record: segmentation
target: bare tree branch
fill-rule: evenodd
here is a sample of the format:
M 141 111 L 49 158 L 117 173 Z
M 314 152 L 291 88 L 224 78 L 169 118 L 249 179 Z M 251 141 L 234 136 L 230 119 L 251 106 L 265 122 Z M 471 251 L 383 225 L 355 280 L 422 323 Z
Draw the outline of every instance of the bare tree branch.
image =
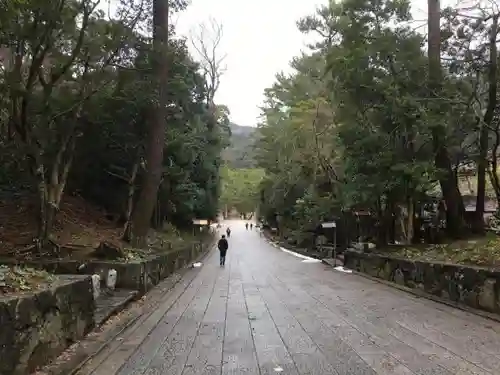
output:
M 208 24 L 204 23 L 200 25 L 197 31 L 192 30 L 190 34 L 192 46 L 196 51 L 200 60 L 200 67 L 206 81 L 207 101 L 208 105 L 213 105 L 215 95 L 219 88 L 221 77 L 227 69 L 227 65 L 223 64 L 228 54 L 219 53 L 220 46 L 223 34 L 223 26 L 214 19 L 210 17 Z

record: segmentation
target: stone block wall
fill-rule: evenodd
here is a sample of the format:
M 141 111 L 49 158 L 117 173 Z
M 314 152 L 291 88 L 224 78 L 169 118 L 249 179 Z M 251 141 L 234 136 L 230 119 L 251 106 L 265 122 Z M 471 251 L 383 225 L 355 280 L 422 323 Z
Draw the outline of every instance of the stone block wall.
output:
M 105 278 L 109 269 L 115 269 L 118 274 L 116 287 L 137 290 L 141 293 L 145 293 L 174 272 L 186 266 L 204 252 L 210 249 L 210 245 L 193 244 L 189 244 L 184 247 L 177 248 L 166 253 L 154 255 L 144 260 L 128 262 L 127 263 L 116 261 L 90 261 L 80 271 L 89 274 L 95 273 L 101 275 L 101 280 L 105 280 Z
M 23 265 L 35 268 L 42 269 L 55 274 L 82 274 L 86 275 L 99 274 L 104 282 L 109 269 L 115 269 L 117 272 L 117 278 L 116 287 L 128 289 L 137 290 L 141 293 L 145 293 L 175 271 L 185 266 L 203 253 L 209 251 L 213 246 L 214 238 L 209 238 L 203 243 L 188 243 L 184 246 L 179 247 L 163 253 L 152 255 L 146 259 L 130 261 L 126 262 L 117 260 L 85 260 L 87 261 L 66 259 L 40 260 L 23 262 Z M 15 265 L 18 261 L 11 259 L 0 259 L 0 264 Z
M 353 251 L 346 251 L 344 258 L 344 266 L 357 271 L 404 286 L 411 288 L 477 309 L 500 314 L 500 270 L 470 266 L 449 264 L 437 262 L 411 261 L 411 260 L 370 253 L 370 254 Z
M 84 337 L 94 326 L 94 303 L 90 276 L 60 276 L 53 286 L 42 291 L 0 297 L 0 375 L 23 375 L 32 373 L 36 368 L 45 364 L 56 357 L 71 344 Z

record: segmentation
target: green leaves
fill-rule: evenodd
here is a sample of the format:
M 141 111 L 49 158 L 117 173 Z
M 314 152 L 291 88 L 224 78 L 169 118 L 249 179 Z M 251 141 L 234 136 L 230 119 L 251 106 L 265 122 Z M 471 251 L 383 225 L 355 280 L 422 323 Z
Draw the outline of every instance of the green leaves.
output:
M 258 205 L 258 189 L 261 182 L 264 177 L 264 171 L 261 169 L 232 169 L 224 166 L 221 171 L 221 195 L 219 203 L 222 210 L 234 208 L 241 213 L 249 213 L 255 211 Z
M 311 54 L 297 57 L 291 62 L 295 72 L 287 77 L 278 74 L 275 84 L 266 91 L 265 105 L 263 109 L 264 121 L 259 129 L 261 137 L 257 144 L 257 159 L 266 172 L 266 179 L 262 185 L 263 210 L 271 218 L 276 212 L 283 216 L 289 227 L 307 227 L 346 208 L 362 206 L 373 212 L 379 212 L 380 202 L 391 199 L 393 204 L 406 204 L 409 198 L 435 188 L 437 172 L 434 167 L 427 104 L 427 61 L 422 49 L 423 37 L 405 26 L 394 26 L 410 19 L 408 1 L 371 1 L 349 0 L 320 7 L 316 14 L 302 19 L 298 25 L 303 32 L 320 34 L 321 38 Z M 432 121 L 449 121 L 444 117 Z

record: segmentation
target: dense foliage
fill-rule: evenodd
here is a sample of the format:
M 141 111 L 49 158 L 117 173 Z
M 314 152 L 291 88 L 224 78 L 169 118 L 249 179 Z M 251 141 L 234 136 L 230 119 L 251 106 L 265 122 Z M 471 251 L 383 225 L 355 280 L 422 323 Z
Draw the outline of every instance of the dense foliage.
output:
M 323 220 L 355 215 L 361 211 L 370 213 L 379 243 L 419 241 L 426 209 L 431 211 L 433 227 L 445 226 L 448 236 L 457 237 L 469 231 L 482 231 L 486 185 L 491 185 L 498 200 L 497 154 L 500 136 L 497 117 L 497 59 L 498 10 L 481 8 L 466 12 L 451 8 L 442 10 L 441 30 L 434 28 L 436 17 L 430 13 L 429 50 L 426 54 L 426 40 L 411 19 L 409 1 L 389 0 L 348 0 L 340 2 L 332 1 L 298 23 L 299 30 L 318 36 L 319 40 L 310 50 L 292 61 L 293 74 L 278 74 L 274 85 L 267 89 L 257 149 L 258 164 L 267 172 L 261 187 L 261 211 L 267 220 L 278 225 L 284 234 L 300 237 Z M 462 176 L 471 171 L 477 180 L 475 216 L 468 217 L 459 190 Z M 440 48 L 442 58 L 432 50 L 432 46 Z
M 53 223 L 65 194 L 77 194 L 104 207 L 121 218 L 123 223 L 130 221 L 144 176 L 148 171 L 145 155 L 147 151 L 146 135 L 148 122 L 155 121 L 151 108 L 157 101 L 156 78 L 152 69 L 153 39 L 145 36 L 152 25 L 151 1 L 120 0 L 115 15 L 110 15 L 101 2 L 94 0 L 7 0 L 0 3 L 0 182 L 2 191 L 20 191 L 37 196 L 39 220 L 39 240 L 49 238 Z M 223 107 L 214 107 L 207 94 L 207 83 L 197 64 L 189 55 L 184 40 L 176 37 L 174 28 L 170 25 L 167 56 L 163 64 L 168 67 L 166 115 L 162 119 L 165 136 L 162 176 L 158 196 L 154 197 L 156 209 L 152 224 L 157 226 L 168 220 L 179 226 L 189 226 L 192 218 L 214 218 L 218 208 L 220 155 L 229 135 L 228 111 Z M 170 2 L 170 12 L 176 12 L 186 5 L 182 2 Z
M 226 166 L 221 169 L 221 192 L 220 203 L 221 209 L 226 216 L 234 209 L 241 214 L 249 214 L 254 212 L 258 206 L 259 198 L 259 186 L 264 176 L 264 170 L 255 168 L 244 168 L 234 169 Z

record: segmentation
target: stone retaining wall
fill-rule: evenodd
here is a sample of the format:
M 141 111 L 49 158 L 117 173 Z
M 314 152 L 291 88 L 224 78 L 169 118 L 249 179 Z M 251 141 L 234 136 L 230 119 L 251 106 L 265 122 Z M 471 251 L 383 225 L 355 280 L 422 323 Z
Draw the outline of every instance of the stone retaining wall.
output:
M 91 274 L 95 273 L 100 275 L 104 281 L 109 269 L 116 269 L 118 277 L 116 286 L 120 288 L 132 289 L 145 293 L 174 272 L 184 267 L 194 260 L 206 250 L 208 250 L 208 246 L 199 244 L 190 245 L 161 254 L 151 256 L 144 260 L 125 263 L 114 261 L 93 261 L 86 263 L 80 272 Z
M 500 270 L 469 266 L 432 262 L 414 261 L 372 253 L 368 254 L 354 251 L 345 251 L 344 266 L 371 276 L 386 280 L 433 295 L 478 309 L 494 313 L 500 314 Z
M 94 303 L 90 276 L 76 276 L 58 276 L 58 280 L 49 288 L 33 293 L 23 293 L 0 298 L 0 375 L 24 375 L 33 372 L 36 368 L 45 364 L 56 357 L 71 344 L 84 337 L 94 326 Z
M 137 290 L 141 293 L 145 293 L 175 271 L 185 266 L 213 246 L 212 241 L 205 243 L 191 243 L 181 247 L 162 253 L 150 256 L 146 259 L 126 262 L 120 261 L 86 260 L 88 261 L 60 259 L 23 262 L 22 264 L 30 267 L 39 268 L 55 274 L 99 274 L 104 281 L 109 269 L 115 269 L 118 275 L 117 280 L 116 287 Z M 0 259 L 0 264 L 5 264 L 10 265 L 19 263 L 15 261 L 7 259 Z

